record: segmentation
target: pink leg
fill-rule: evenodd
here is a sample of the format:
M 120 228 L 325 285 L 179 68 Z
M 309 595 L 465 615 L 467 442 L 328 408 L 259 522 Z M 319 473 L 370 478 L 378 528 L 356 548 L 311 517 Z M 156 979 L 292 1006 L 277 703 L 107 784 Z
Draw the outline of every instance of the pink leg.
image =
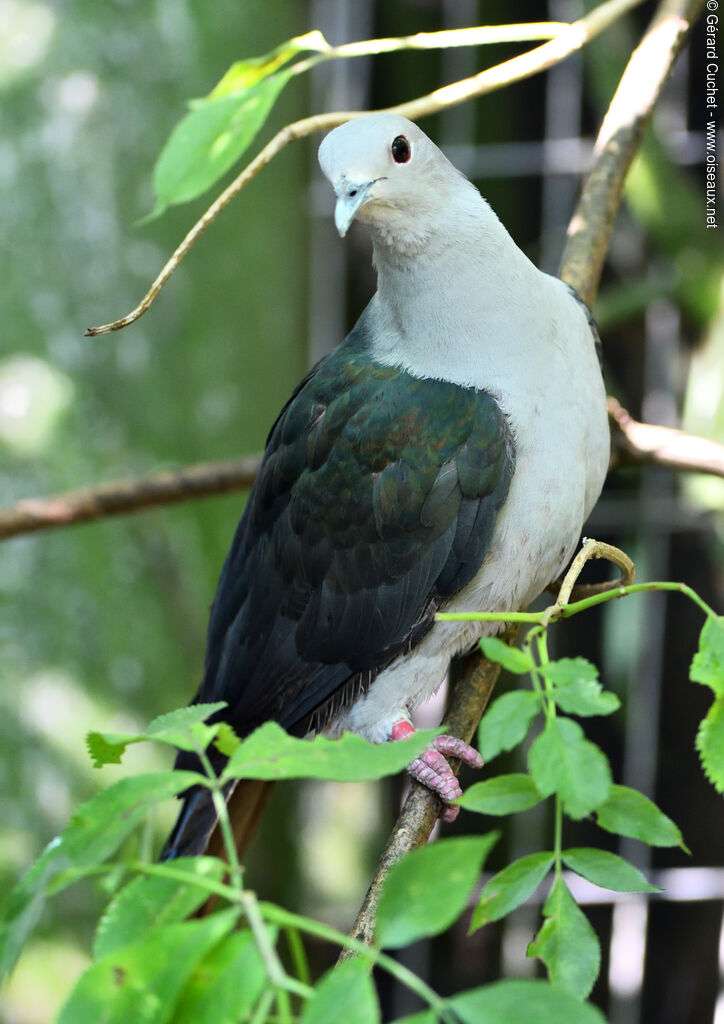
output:
M 456 819 L 460 807 L 450 805 L 450 801 L 457 799 L 462 793 L 459 783 L 448 762 L 447 757 L 455 757 L 472 766 L 479 769 L 484 762 L 478 752 L 462 740 L 445 734 L 435 738 L 409 766 L 408 770 L 411 776 L 438 795 L 445 805 L 441 813 L 441 819 L 450 822 Z M 405 738 L 415 731 L 411 723 L 405 719 L 394 724 L 390 732 L 390 740 L 396 740 Z

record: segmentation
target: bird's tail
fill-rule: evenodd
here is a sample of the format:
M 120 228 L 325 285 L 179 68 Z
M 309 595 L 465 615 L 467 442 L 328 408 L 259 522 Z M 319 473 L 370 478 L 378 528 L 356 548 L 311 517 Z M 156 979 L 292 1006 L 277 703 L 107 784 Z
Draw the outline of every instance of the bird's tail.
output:
M 182 809 L 162 851 L 161 860 L 166 861 L 183 856 L 195 856 L 206 853 L 224 858 L 224 847 L 210 790 L 195 786 L 185 794 Z M 273 782 L 261 780 L 242 780 L 224 789 L 238 855 L 242 857 L 249 844 L 272 790 Z

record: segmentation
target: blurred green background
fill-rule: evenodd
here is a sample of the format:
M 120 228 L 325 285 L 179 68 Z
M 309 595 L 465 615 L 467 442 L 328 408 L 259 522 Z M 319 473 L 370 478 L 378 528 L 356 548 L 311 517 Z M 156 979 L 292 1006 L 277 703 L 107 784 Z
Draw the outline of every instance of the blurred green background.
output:
M 124 314 L 138 301 L 166 258 L 206 205 L 204 198 L 139 228 L 135 223 L 152 208 L 151 174 L 155 158 L 189 98 L 207 93 L 231 62 L 321 25 L 313 19 L 325 4 L 291 0 L 204 3 L 200 0 L 68 0 L 59 3 L 0 0 L 0 179 L 3 197 L 0 242 L 0 499 L 3 504 L 108 480 L 259 451 L 275 414 L 310 361 L 310 184 L 317 138 L 287 148 L 209 230 L 142 321 L 120 334 L 85 340 L 83 329 Z M 122 767 L 93 771 L 82 740 L 88 729 L 129 729 L 188 700 L 199 683 L 208 607 L 244 496 L 232 495 L 6 542 L 0 552 L 0 866 L 3 891 L 67 820 L 76 804 L 123 773 L 164 762 L 162 754 L 137 746 Z M 721 256 L 718 233 L 704 231 L 697 166 L 673 166 L 661 122 L 634 171 L 599 303 L 611 387 L 637 416 L 646 411 L 647 356 L 637 339 L 662 300 L 679 319 L 674 381 L 664 395 L 689 428 L 724 440 Z M 292 787 L 273 804 L 253 877 L 266 895 L 345 925 L 353 913 L 399 794 L 392 787 Z M 3 1024 L 39 1024 L 50 1019 L 84 965 L 102 895 L 90 885 L 65 892 L 49 909 L 0 1003 Z M 666 567 L 715 602 L 720 591 L 722 486 L 707 478 L 674 485 L 668 475 L 660 514 L 688 515 Z M 545 112 L 542 79 L 476 103 L 466 130 L 482 142 L 540 139 Z M 594 133 L 629 52 L 652 10 L 649 6 L 609 32 L 584 55 L 585 106 L 581 133 Z M 450 68 L 440 54 L 405 54 L 359 66 L 374 106 L 397 102 L 442 84 Z M 540 178 L 478 180 L 518 243 L 541 259 Z M 639 468 L 615 473 L 597 534 L 628 544 L 645 561 L 652 554 L 638 531 Z M 374 7 L 373 35 L 449 27 L 450 3 L 392 0 Z M 622 686 L 636 669 L 611 628 L 628 624 L 612 616 L 568 641 L 579 654 L 584 642 L 605 653 Z M 371 291 L 369 255 L 361 236 L 353 236 L 343 283 L 349 327 Z M 562 17 L 561 4 L 464 4 L 474 23 Z M 313 108 L 310 84 L 296 81 L 282 97 L 259 140 Z M 686 783 L 679 802 L 693 829 L 714 804 L 697 805 Z M 677 665 L 684 674 L 696 640 L 695 618 L 687 635 L 677 634 Z M 467 56 L 472 71 L 521 49 L 499 47 Z M 704 863 L 721 863 L 724 836 L 703 832 Z M 698 89 L 698 66 L 694 60 L 673 88 Z M 155 845 L 175 812 L 171 806 L 143 842 Z M 425 122 L 430 134 L 457 130 L 454 120 Z M 666 742 L 690 751 L 693 733 Z M 611 736 L 614 760 L 622 737 Z

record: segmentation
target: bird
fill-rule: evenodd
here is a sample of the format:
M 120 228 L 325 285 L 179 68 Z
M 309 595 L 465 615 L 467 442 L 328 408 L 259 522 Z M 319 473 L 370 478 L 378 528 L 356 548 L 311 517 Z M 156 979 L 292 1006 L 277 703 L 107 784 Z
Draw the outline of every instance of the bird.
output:
M 597 330 L 587 306 L 569 285 L 543 272 L 521 251 L 479 191 L 416 124 L 392 112 L 349 119 L 324 137 L 318 161 L 336 196 L 334 222 L 341 237 L 356 220 L 371 234 L 378 288 L 346 339 L 305 375 L 272 425 L 261 464 L 225 562 L 210 615 L 203 680 L 194 702 L 227 702 L 219 713 L 242 738 L 266 721 L 275 721 L 293 735 L 357 733 L 373 742 L 393 741 L 412 734 L 411 710 L 439 689 L 451 658 L 502 627 L 492 623 L 435 621 L 438 611 L 517 611 L 530 603 L 559 575 L 576 549 L 582 528 L 601 492 L 609 461 L 609 428 Z M 453 820 L 460 788 L 447 760 L 453 755 L 479 768 L 480 754 L 459 739 L 440 735 L 410 766 L 409 772 L 442 798 L 442 817 Z M 166 859 L 203 852 L 217 820 L 207 789 L 183 793 L 183 808 L 161 856 Z M 271 784 L 244 782 L 238 836 L 255 824 Z M 192 755 L 180 751 L 177 767 L 198 767 Z M 224 760 L 216 750 L 210 752 L 216 771 Z

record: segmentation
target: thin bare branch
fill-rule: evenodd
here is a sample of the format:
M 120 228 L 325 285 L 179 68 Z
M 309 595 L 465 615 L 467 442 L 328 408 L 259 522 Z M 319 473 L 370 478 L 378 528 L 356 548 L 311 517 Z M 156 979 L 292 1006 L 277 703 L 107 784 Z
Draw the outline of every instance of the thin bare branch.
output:
M 155 506 L 171 504 L 232 491 L 251 488 L 261 460 L 257 455 L 232 461 L 191 466 L 177 471 L 167 471 L 129 480 L 114 482 L 50 497 L 24 500 L 0 512 L 0 540 L 23 534 L 72 525 L 139 511 Z
M 579 21 L 567 26 L 553 39 L 536 48 L 468 78 L 444 87 L 418 99 L 386 109 L 413 119 L 422 118 L 541 72 L 562 60 L 583 46 L 642 0 L 608 0 Z M 140 303 L 127 315 L 115 321 L 85 330 L 86 336 L 96 336 L 122 329 L 139 319 L 150 307 L 165 284 L 202 234 L 225 208 L 282 149 L 293 141 L 321 131 L 327 131 L 353 118 L 364 116 L 371 111 L 334 112 L 316 115 L 292 123 L 281 129 L 218 197 L 191 229 L 167 262 Z
M 406 50 L 427 50 L 543 40 L 552 39 L 570 26 L 565 22 L 545 21 L 482 26 L 431 32 L 421 32 L 401 37 L 391 37 L 353 42 L 329 47 L 320 53 L 296 64 L 292 69 L 295 74 L 302 73 L 319 60 L 379 55 Z

